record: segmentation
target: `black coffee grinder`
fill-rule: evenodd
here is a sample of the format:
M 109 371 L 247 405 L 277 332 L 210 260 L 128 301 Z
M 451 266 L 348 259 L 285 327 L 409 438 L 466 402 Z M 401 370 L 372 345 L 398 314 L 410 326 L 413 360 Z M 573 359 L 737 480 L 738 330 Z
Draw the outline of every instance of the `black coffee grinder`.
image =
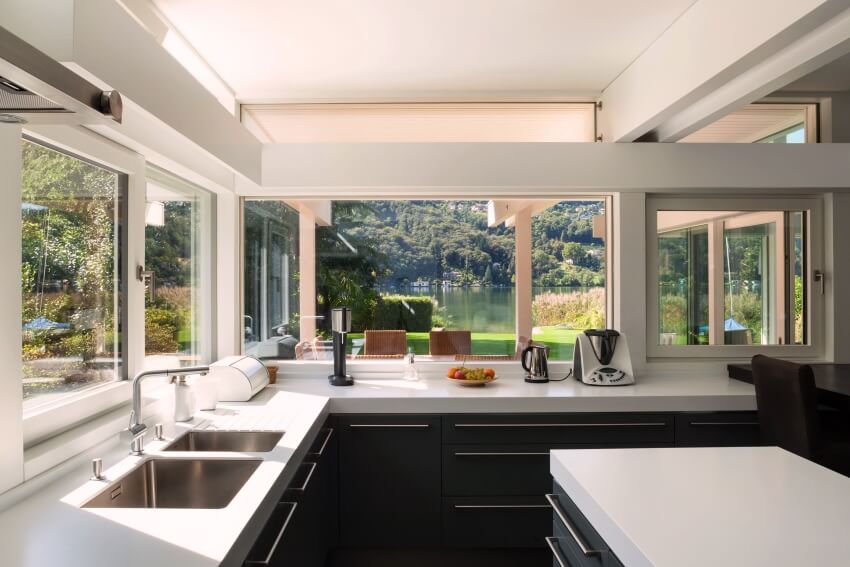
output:
M 332 386 L 350 386 L 354 384 L 354 380 L 351 376 L 346 374 L 346 334 L 351 331 L 351 309 L 346 307 L 332 309 L 331 319 L 333 332 L 332 336 L 334 367 L 334 373 L 328 377 L 329 381 Z

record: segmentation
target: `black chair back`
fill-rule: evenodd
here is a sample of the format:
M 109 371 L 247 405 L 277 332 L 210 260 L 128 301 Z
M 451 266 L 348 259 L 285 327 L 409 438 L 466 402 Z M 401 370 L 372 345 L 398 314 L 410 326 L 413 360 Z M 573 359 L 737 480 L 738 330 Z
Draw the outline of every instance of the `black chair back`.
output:
M 759 423 L 763 442 L 769 445 L 776 445 L 805 458 L 811 458 L 819 435 L 816 390 L 813 372 L 811 366 L 798 364 L 757 354 L 752 360 L 752 369 L 757 399 Z

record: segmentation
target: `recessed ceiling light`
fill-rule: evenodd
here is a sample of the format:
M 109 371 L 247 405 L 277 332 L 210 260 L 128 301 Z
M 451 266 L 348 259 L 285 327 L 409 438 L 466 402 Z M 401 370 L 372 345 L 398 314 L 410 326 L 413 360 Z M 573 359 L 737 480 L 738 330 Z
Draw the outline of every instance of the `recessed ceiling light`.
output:
M 12 114 L 0 113 L 0 123 L 19 124 L 23 124 L 27 123 L 27 120 L 21 117 Z

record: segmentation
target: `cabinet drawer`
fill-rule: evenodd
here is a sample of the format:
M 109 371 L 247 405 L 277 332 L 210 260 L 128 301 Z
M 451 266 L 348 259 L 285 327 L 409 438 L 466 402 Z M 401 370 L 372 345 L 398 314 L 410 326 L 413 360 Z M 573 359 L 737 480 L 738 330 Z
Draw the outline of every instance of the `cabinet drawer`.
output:
M 551 476 L 549 470 L 549 452 L 553 447 L 549 445 L 443 445 L 443 494 L 447 496 L 543 495 L 551 487 Z
M 545 546 L 545 537 L 551 532 L 551 508 L 543 497 L 526 496 L 520 497 L 450 498 L 443 498 L 442 524 L 443 528 L 443 545 L 451 547 L 501 548 L 540 547 Z
M 757 412 L 688 412 L 675 415 L 675 424 L 676 446 L 755 446 L 760 444 L 760 432 Z
M 607 414 L 501 414 L 444 416 L 443 439 L 444 443 L 481 444 L 597 444 L 672 443 L 674 439 L 673 417 L 669 414 L 626 413 Z
M 298 540 L 304 533 L 296 533 L 299 528 L 296 518 L 296 513 L 299 504 L 292 502 L 283 502 L 278 504 L 256 541 L 244 563 L 245 567 L 265 567 L 282 565 L 289 561 L 297 554 L 297 546 Z

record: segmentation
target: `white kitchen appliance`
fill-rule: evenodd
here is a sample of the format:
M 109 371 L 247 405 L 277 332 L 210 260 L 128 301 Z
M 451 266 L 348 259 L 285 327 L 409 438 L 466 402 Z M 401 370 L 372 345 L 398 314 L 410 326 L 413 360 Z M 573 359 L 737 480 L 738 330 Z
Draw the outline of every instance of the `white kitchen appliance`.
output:
M 614 386 L 635 384 L 635 380 L 629 353 L 628 345 L 625 335 L 611 329 L 587 330 L 577 336 L 574 350 L 573 367 L 574 377 L 586 384 L 604 386 Z
M 244 356 L 229 356 L 209 365 L 209 379 L 218 379 L 218 400 L 223 401 L 247 401 L 264 388 L 269 382 L 268 372 L 265 366 L 258 360 L 252 357 Z

